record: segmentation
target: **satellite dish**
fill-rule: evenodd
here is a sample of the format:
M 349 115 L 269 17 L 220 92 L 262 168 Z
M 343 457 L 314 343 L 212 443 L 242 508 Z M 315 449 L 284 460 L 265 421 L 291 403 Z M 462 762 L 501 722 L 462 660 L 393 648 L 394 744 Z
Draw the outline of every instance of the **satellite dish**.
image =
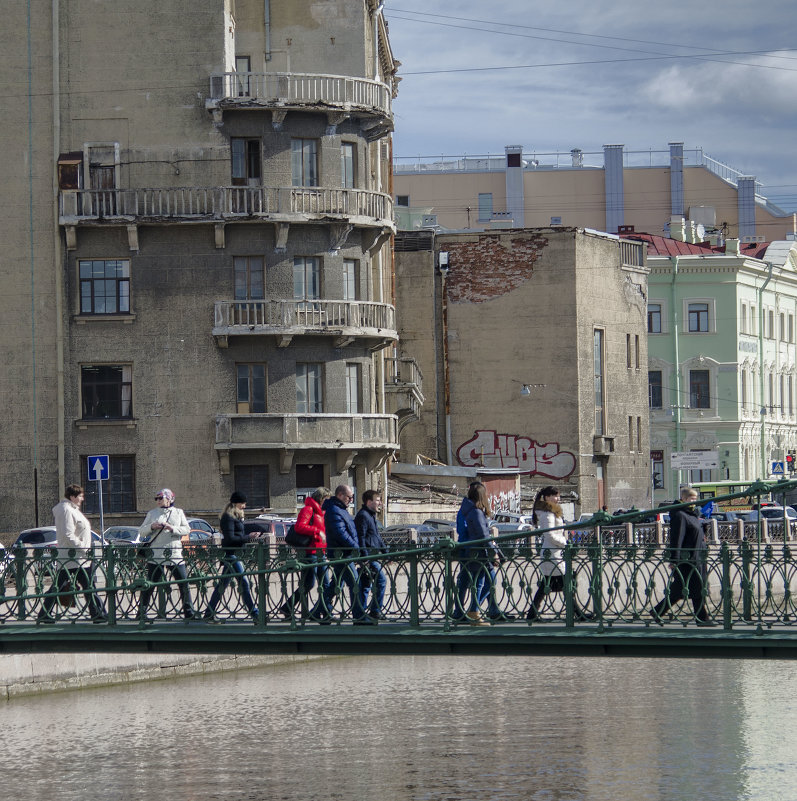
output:
M 705 240 L 705 226 L 701 223 L 696 226 L 696 235 L 701 242 Z

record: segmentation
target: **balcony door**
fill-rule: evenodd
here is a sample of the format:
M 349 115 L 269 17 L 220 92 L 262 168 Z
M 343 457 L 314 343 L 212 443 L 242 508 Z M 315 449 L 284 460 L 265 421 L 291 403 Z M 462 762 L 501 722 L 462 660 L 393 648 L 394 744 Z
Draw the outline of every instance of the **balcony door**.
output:
M 294 257 L 294 299 L 298 302 L 296 306 L 297 324 L 305 326 L 317 326 L 326 324 L 326 318 L 320 301 L 320 259 L 316 257 Z
M 248 138 L 230 138 L 231 153 L 232 213 L 252 213 L 258 211 L 263 211 L 259 188 L 261 184 L 262 172 L 261 144 L 260 139 Z

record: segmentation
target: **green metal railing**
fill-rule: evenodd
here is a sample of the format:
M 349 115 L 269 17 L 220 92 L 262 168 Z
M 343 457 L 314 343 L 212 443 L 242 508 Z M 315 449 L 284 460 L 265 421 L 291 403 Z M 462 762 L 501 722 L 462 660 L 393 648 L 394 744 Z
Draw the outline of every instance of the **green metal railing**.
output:
M 448 631 L 474 609 L 498 623 L 512 621 L 534 628 L 551 624 L 572 628 L 581 624 L 585 615 L 598 632 L 620 625 L 686 626 L 700 619 L 724 629 L 791 627 L 797 620 L 792 584 L 797 580 L 797 563 L 793 550 L 797 524 L 774 521 L 709 526 L 708 548 L 673 562 L 667 544 L 667 530 L 659 525 L 634 523 L 650 516 L 651 510 L 637 510 L 615 517 L 599 513 L 586 523 L 565 525 L 570 540 L 563 550 L 561 578 L 550 578 L 553 555 L 541 548 L 542 530 L 509 534 L 494 539 L 502 554 L 494 554 L 489 541 L 466 543 L 471 548 L 484 546 L 490 557 L 466 558 L 454 541 L 445 538 L 425 547 L 394 545 L 388 553 L 364 557 L 330 553 L 321 570 L 331 583 L 325 599 L 317 584 L 305 591 L 306 572 L 319 567 L 291 548 L 259 542 L 238 552 L 260 614 L 254 622 L 243 605 L 235 578 L 230 583 L 214 613 L 217 621 L 246 623 L 262 628 L 278 625 L 296 628 L 323 622 L 340 623 L 361 615 L 360 602 L 370 612 L 379 574 L 370 563 L 377 559 L 387 584 L 381 612 L 388 621 L 413 626 L 436 624 Z M 56 549 L 16 550 L 0 568 L 0 622 L 36 622 L 47 604 L 49 616 L 60 622 L 80 622 L 88 619 L 91 594 L 104 602 L 109 626 L 184 619 L 179 584 L 188 584 L 197 615 L 204 613 L 216 582 L 222 577 L 224 552 L 214 547 L 184 554 L 187 576 L 184 581 L 167 574 L 157 581 L 147 579 L 147 554 L 136 549 L 108 546 L 99 557 Z M 699 577 L 698 610 L 686 599 L 657 618 L 651 612 L 672 589 L 672 577 L 679 573 L 685 585 Z M 757 500 L 797 488 L 797 482 L 754 483 L 744 492 L 716 500 L 747 496 Z M 140 593 L 147 588 L 154 590 L 150 607 L 140 616 Z M 528 617 L 534 595 L 540 599 L 535 615 Z M 91 579 L 87 592 L 80 584 L 81 577 Z M 298 599 L 290 610 L 285 607 L 293 595 Z

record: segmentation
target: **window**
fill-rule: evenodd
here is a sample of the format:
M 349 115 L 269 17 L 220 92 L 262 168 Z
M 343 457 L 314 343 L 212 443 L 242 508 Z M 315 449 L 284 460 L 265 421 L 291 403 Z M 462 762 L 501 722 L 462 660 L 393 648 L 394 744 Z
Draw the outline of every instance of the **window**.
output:
M 261 300 L 265 298 L 265 281 L 264 258 L 260 256 L 237 256 L 233 258 L 234 266 L 234 296 L 236 300 Z
M 748 388 L 747 371 L 743 369 L 740 374 L 740 391 L 741 407 L 743 411 L 748 410 Z
M 750 321 L 749 332 L 753 335 L 757 335 L 758 326 L 757 321 L 757 315 L 756 306 L 752 305 L 750 307 Z
M 235 56 L 235 69 L 237 74 L 235 78 L 235 88 L 237 96 L 242 97 L 250 95 L 250 78 L 249 74 L 251 71 L 251 61 L 249 56 Z
M 291 139 L 291 146 L 292 186 L 319 186 L 318 171 L 318 142 L 314 139 Z
M 343 299 L 349 301 L 353 301 L 358 299 L 357 285 L 358 271 L 358 261 L 351 259 L 344 259 L 343 290 Z
M 635 450 L 634 443 L 634 419 L 632 416 L 628 416 L 628 432 L 629 448 L 629 452 L 633 452 Z
M 396 206 L 409 207 L 410 204 L 409 200 L 410 200 L 408 195 L 396 195 Z
M 299 363 L 296 367 L 296 377 L 297 413 L 315 414 L 323 412 L 322 383 L 322 366 L 318 364 Z
M 772 309 L 767 310 L 768 334 L 768 339 L 775 339 L 774 320 L 774 313 Z
M 627 367 L 629 370 L 632 366 L 632 355 L 631 338 L 631 334 L 626 334 L 626 347 Z
M 107 481 L 99 482 L 102 486 L 103 499 L 103 511 L 108 513 L 125 512 L 132 512 L 136 510 L 135 471 L 135 456 L 121 456 L 109 455 L 109 477 Z M 97 490 L 97 481 L 87 480 L 85 486 L 85 497 L 83 509 L 85 513 L 91 514 L 99 512 L 99 500 Z M 81 476 L 88 476 L 87 456 L 81 456 Z
M 238 414 L 262 413 L 267 412 L 266 365 L 261 363 L 237 364 L 237 410 Z
M 484 222 L 492 220 L 493 210 L 493 197 L 492 193 L 478 193 L 478 221 Z
M 643 449 L 642 448 L 642 420 L 640 416 L 636 416 L 636 427 L 637 447 L 637 451 L 641 453 Z
M 790 344 L 794 342 L 794 314 L 788 314 L 787 327 L 787 340 Z
M 128 419 L 132 417 L 132 366 L 81 366 L 81 390 L 83 419 Z
M 648 303 L 648 333 L 662 333 L 662 304 L 658 303 Z
M 232 159 L 231 170 L 232 186 L 256 186 L 260 184 L 261 176 L 261 162 L 260 139 L 231 138 L 231 151 Z
M 739 324 L 740 333 L 747 333 L 747 304 L 742 301 L 741 306 Z
M 348 414 L 360 414 L 360 388 L 361 384 L 360 377 L 360 365 L 356 363 L 346 363 L 346 410 Z
M 294 257 L 294 299 L 320 299 L 320 260 L 316 257 Z
M 779 313 L 779 340 L 785 342 L 786 340 L 786 334 L 785 313 Z
M 792 375 L 789 375 L 787 380 L 788 394 L 788 413 L 790 417 L 794 415 L 794 380 Z
M 634 355 L 635 357 L 635 369 L 639 370 L 640 366 L 640 339 L 639 335 L 635 335 Z
M 709 331 L 709 303 L 698 302 L 700 303 L 688 303 L 688 331 L 704 333 Z
M 709 390 L 709 370 L 689 370 L 689 376 L 690 398 L 690 408 L 699 409 L 706 409 L 711 408 Z
M 649 408 L 661 409 L 663 403 L 662 380 L 662 370 L 648 370 L 649 380 Z
M 342 185 L 345 188 L 354 188 L 356 184 L 356 147 L 354 143 L 344 142 L 341 145 L 341 163 Z
M 79 260 L 79 266 L 81 305 L 81 314 L 125 314 L 130 312 L 130 264 L 128 260 Z
M 246 496 L 249 508 L 270 507 L 268 465 L 234 465 L 234 487 Z
M 600 329 L 594 329 L 593 338 L 594 378 L 595 412 L 595 435 L 605 435 L 605 364 L 604 341 L 604 331 Z
M 771 414 L 774 410 L 775 403 L 774 390 L 774 375 L 770 372 L 767 376 L 767 386 L 769 410 Z

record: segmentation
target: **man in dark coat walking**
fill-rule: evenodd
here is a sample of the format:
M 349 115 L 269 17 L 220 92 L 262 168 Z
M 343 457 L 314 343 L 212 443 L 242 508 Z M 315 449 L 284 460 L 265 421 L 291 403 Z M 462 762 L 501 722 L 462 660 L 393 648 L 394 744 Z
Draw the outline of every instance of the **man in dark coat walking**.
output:
M 386 553 L 387 548 L 378 528 L 377 516 L 382 506 L 382 497 L 377 490 L 366 490 L 362 497 L 363 505 L 354 519 L 361 556 Z M 369 608 L 369 617 L 379 620 L 386 619 L 382 611 L 387 583 L 387 578 L 381 561 L 376 559 L 367 559 L 360 570 L 361 603 L 362 609 Z M 373 589 L 370 608 L 367 607 L 369 592 Z

